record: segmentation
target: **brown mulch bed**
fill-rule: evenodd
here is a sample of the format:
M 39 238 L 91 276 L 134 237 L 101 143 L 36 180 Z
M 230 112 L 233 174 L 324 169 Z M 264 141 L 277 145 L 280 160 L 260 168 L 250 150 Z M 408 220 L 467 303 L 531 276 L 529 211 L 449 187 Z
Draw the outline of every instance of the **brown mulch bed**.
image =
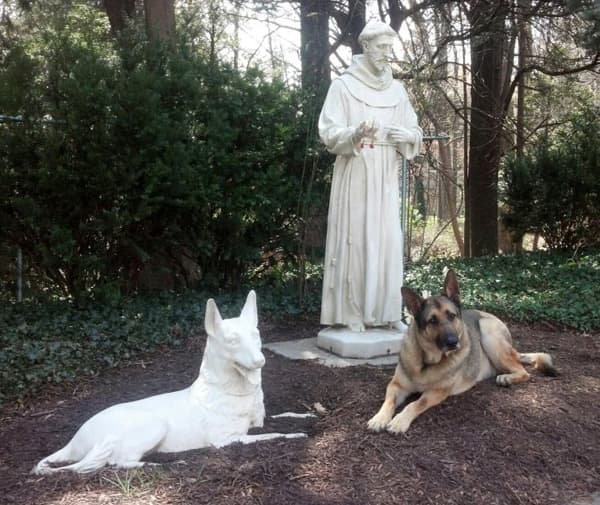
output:
M 347 504 L 559 504 L 590 503 L 600 490 L 600 333 L 584 334 L 545 325 L 510 324 L 516 344 L 521 351 L 547 350 L 553 354 L 561 375 L 554 379 L 532 372 L 532 381 L 506 390 L 487 381 L 425 413 L 415 421 L 406 436 L 369 433 L 365 423 L 378 409 L 393 369 L 364 366 L 341 369 L 327 368 L 311 362 L 294 362 L 268 352 L 262 379 L 267 413 L 305 412 L 319 402 L 328 410 L 314 419 L 269 420 L 263 431 L 307 431 L 309 438 L 268 442 L 151 456 L 160 465 L 133 471 L 107 469 L 90 476 L 63 474 L 47 477 L 32 476 L 28 472 L 38 460 L 63 446 L 87 417 L 114 403 L 187 386 L 197 375 L 201 356 L 202 338 L 190 341 L 186 348 L 160 353 L 89 380 L 53 389 L 22 407 L 5 409 L 0 416 L 0 504 L 210 504 L 336 505 Z M 315 336 L 318 327 L 313 320 L 298 318 L 261 324 L 263 342 Z

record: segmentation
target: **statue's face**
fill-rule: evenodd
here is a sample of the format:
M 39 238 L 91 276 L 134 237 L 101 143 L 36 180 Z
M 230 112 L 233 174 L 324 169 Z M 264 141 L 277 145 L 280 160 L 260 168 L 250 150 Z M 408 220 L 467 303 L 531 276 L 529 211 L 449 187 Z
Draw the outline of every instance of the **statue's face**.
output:
M 363 52 L 373 71 L 378 74 L 382 73 L 386 68 L 392 53 L 393 44 L 394 40 L 392 36 L 388 35 L 378 35 L 364 43 Z

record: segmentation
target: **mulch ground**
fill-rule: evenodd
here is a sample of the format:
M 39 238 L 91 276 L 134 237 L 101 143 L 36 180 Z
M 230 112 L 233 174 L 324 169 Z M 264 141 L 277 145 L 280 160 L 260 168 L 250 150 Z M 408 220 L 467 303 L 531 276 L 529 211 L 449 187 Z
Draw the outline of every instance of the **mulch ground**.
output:
M 131 471 L 107 469 L 90 476 L 63 474 L 41 477 L 28 474 L 37 461 L 63 446 L 88 417 L 111 404 L 185 387 L 197 376 L 204 341 L 201 335 L 181 349 L 161 352 L 95 378 L 49 390 L 22 407 L 5 409 L 0 415 L 0 504 L 205 504 L 341 505 L 346 504 L 581 504 L 600 503 L 600 333 L 584 334 L 546 325 L 529 326 L 509 322 L 517 346 L 522 352 L 544 350 L 551 352 L 562 375 L 556 378 L 545 377 L 532 370 L 532 381 L 505 390 L 487 381 L 427 412 L 416 420 L 405 437 L 367 432 L 366 422 L 378 409 L 393 369 L 364 366 L 341 369 L 327 368 L 311 362 L 295 362 L 266 351 L 267 363 L 262 374 L 267 414 L 308 411 L 318 402 L 328 410 L 314 419 L 268 420 L 263 431 L 308 432 L 306 439 L 281 440 L 149 457 L 162 465 Z M 314 321 L 302 318 L 261 324 L 263 342 L 315 336 L 318 327 Z

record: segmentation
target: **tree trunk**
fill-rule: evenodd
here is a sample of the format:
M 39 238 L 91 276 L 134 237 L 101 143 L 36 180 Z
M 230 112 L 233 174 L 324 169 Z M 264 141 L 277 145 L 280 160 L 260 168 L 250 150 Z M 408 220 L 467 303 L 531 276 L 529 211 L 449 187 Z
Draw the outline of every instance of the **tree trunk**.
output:
M 525 13 L 531 6 L 531 0 L 519 0 L 518 31 L 519 48 L 518 57 L 518 68 L 523 69 L 527 63 L 527 56 L 531 49 L 531 30 Z M 519 78 L 517 92 L 516 131 L 516 153 L 518 157 L 522 157 L 526 140 L 525 127 L 525 99 L 527 83 L 527 77 L 526 73 L 522 73 Z
M 104 7 L 107 13 L 111 27 L 111 31 L 115 34 L 123 30 L 126 24 L 127 19 L 133 18 L 135 15 L 136 0 L 104 0 Z
M 455 240 L 461 256 L 464 256 L 464 243 L 459 226 L 456 202 L 457 190 L 457 180 L 455 167 L 453 165 L 450 144 L 439 141 L 440 168 L 440 201 L 445 202 L 444 211 L 448 213 L 444 217 L 445 221 L 450 219 Z
M 174 35 L 175 29 L 175 15 L 174 0 L 144 0 L 144 7 L 146 23 L 146 27 L 150 37 L 165 41 L 171 40 Z
M 217 64 L 217 43 L 219 35 L 219 26 L 221 15 L 219 10 L 219 6 L 215 4 L 215 0 L 210 0 L 207 6 L 208 10 L 206 22 L 206 27 L 209 39 L 208 41 L 209 45 L 209 61 L 212 68 Z
M 240 18 L 239 14 L 242 6 L 242 0 L 233 0 L 234 14 L 234 26 L 233 59 L 233 66 L 236 71 L 240 70 L 239 69 L 240 38 L 239 36 L 240 30 Z M 267 18 L 267 27 L 269 31 L 269 43 L 271 39 L 270 27 L 269 23 Z
M 438 220 L 448 220 L 456 217 L 455 213 L 456 205 L 456 182 L 450 149 L 450 144 L 438 141 L 437 145 L 439 154 L 441 175 L 438 179 L 438 195 L 437 210 Z M 446 17 L 435 14 L 434 28 L 436 37 L 436 44 L 440 48 L 437 61 L 437 67 L 434 74 L 434 79 L 439 83 L 447 83 L 449 76 L 448 53 L 448 46 L 442 42 L 448 35 L 450 27 Z M 436 134 L 449 133 L 453 113 L 443 93 L 438 87 L 434 87 L 431 98 L 432 104 L 429 115 L 435 128 Z M 422 19 L 421 20 L 423 29 L 427 27 Z M 431 47 L 427 53 L 432 54 Z
M 329 2 L 318 0 L 302 0 L 300 6 L 301 36 L 301 47 L 302 87 L 306 94 L 310 96 L 320 108 L 331 81 L 330 75 L 329 52 Z
M 365 0 L 349 0 L 348 22 L 347 26 L 348 30 L 348 36 L 350 39 L 350 46 L 353 55 L 362 53 L 362 49 L 358 41 L 358 37 L 366 24 L 366 4 Z
M 335 21 L 339 31 L 339 35 L 333 44 L 333 48 L 336 49 L 342 45 L 350 47 L 353 55 L 361 53 L 362 49 L 358 41 L 358 37 L 365 25 L 366 21 L 366 0 L 348 0 L 347 4 L 343 2 L 333 2 L 330 0 L 321 2 L 322 4 L 329 5 L 329 14 Z
M 389 23 L 394 31 L 398 32 L 402 24 L 406 18 L 406 9 L 400 0 L 377 0 L 378 9 L 381 18 L 384 19 L 386 14 L 389 15 Z
M 470 107 L 469 100 L 469 92 L 467 76 L 467 47 L 466 40 L 463 39 L 460 45 L 463 64 L 461 66 L 463 110 L 463 140 L 462 144 L 463 174 L 464 216 L 463 241 L 464 239 L 463 254 L 464 257 L 470 257 L 470 231 L 467 225 L 470 221 L 469 208 L 468 202 L 470 198 L 468 185 L 467 183 L 469 172 L 469 156 L 468 158 L 470 125 L 468 120 Z M 460 30 L 463 34 L 465 29 L 464 22 L 465 9 L 461 9 L 459 15 Z
M 319 113 L 331 82 L 329 57 L 330 53 L 329 36 L 329 1 L 313 0 L 300 0 L 301 50 L 301 80 L 304 100 L 303 104 L 307 142 L 305 160 L 301 177 L 301 189 L 298 198 L 298 214 L 300 218 L 298 261 L 300 271 L 298 287 L 298 294 L 300 301 L 304 299 L 306 287 L 305 272 L 305 267 L 307 259 L 307 243 L 308 231 L 319 215 L 319 211 L 313 208 L 312 197 L 313 182 L 317 176 L 319 168 L 319 153 L 320 149 L 315 147 L 318 142 L 318 133 L 317 128 Z
M 474 3 L 469 15 L 474 34 L 471 39 L 471 66 L 472 70 L 470 138 L 469 153 L 469 172 L 466 179 L 467 193 L 467 219 L 465 226 L 468 230 L 469 243 L 465 243 L 465 254 L 472 257 L 497 254 L 498 248 L 498 173 L 502 150 L 502 131 L 504 115 L 503 99 L 506 34 L 504 27 L 507 7 L 506 1 L 483 0 Z
M 454 216 L 456 205 L 456 177 L 451 154 L 451 148 L 449 143 L 439 142 L 438 149 L 441 176 L 438 179 L 438 188 L 437 215 L 438 221 L 446 221 L 450 219 Z M 447 132 L 447 129 L 441 130 L 438 129 L 437 132 Z

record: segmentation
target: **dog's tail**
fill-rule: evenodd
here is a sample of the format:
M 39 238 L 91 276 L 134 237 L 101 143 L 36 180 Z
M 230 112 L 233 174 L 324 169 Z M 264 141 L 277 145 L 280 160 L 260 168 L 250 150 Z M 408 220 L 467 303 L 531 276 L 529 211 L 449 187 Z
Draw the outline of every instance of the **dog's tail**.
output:
M 553 361 L 550 355 L 546 353 L 520 353 L 519 356 L 521 362 L 525 364 L 529 364 L 534 366 L 538 370 L 544 374 L 550 376 L 558 376 L 558 371 L 554 366 Z
M 31 473 L 41 475 L 48 475 L 62 471 L 69 470 L 79 473 L 90 473 L 98 470 L 108 463 L 110 457 L 113 451 L 112 443 L 96 443 L 89 452 L 80 460 L 71 464 L 63 466 L 51 466 L 52 463 L 58 463 L 73 460 L 70 444 L 68 444 L 60 450 L 41 460 L 31 471 Z

